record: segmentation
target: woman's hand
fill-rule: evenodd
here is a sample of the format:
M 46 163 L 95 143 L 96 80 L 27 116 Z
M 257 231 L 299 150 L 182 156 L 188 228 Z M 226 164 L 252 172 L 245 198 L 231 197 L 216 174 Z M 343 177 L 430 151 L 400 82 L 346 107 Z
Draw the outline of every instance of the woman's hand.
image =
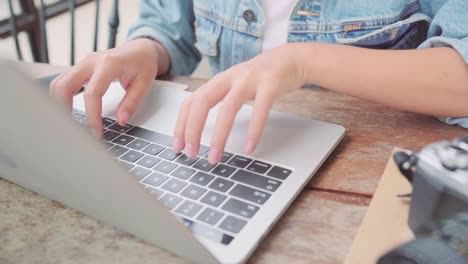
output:
M 249 126 L 245 147 L 245 151 L 248 155 L 253 152 L 261 136 L 274 100 L 278 95 L 292 90 L 301 86 L 304 82 L 303 74 L 296 58 L 301 55 L 294 50 L 294 44 L 288 44 L 264 53 L 246 62 L 236 65 L 217 75 L 191 95 L 182 105 L 179 114 L 174 133 L 174 150 L 178 152 L 185 148 L 186 154 L 190 157 L 196 156 L 199 150 L 201 134 L 205 125 L 209 110 L 222 100 L 217 117 L 216 123 L 211 142 L 208 158 L 210 163 L 214 164 L 220 161 L 223 153 L 228 136 L 231 130 L 237 113 L 245 102 L 249 100 L 254 100 L 254 107 Z
M 97 136 L 102 135 L 102 97 L 105 93 L 113 80 L 119 80 L 126 93 L 119 105 L 116 114 L 119 125 L 125 125 L 127 121 L 147 93 L 152 82 L 158 73 L 164 73 L 168 71 L 169 65 L 169 57 L 165 48 L 157 42 L 147 39 L 137 39 L 128 42 L 114 49 L 90 54 L 76 66 L 58 76 L 50 85 L 50 95 L 54 97 L 71 109 L 74 96 L 86 82 L 88 83 L 84 92 L 85 107 L 87 115 L 88 125 Z

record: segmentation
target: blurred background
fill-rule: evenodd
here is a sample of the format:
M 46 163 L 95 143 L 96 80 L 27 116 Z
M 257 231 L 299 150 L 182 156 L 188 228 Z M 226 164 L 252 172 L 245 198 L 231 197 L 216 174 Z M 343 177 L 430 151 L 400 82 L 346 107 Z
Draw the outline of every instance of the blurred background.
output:
M 45 37 L 48 49 L 48 62 L 55 65 L 71 65 L 71 20 L 74 13 L 75 27 L 74 56 L 75 63 L 79 62 L 87 54 L 93 51 L 94 46 L 96 13 L 98 13 L 97 50 L 106 50 L 109 46 L 109 40 L 112 36 L 110 24 L 118 25 L 115 37 L 115 46 L 126 41 L 128 29 L 138 19 L 138 9 L 139 1 L 133 0 L 49 0 L 0 0 L 0 49 L 11 59 L 18 60 L 18 53 L 16 49 L 14 36 L 16 30 L 20 52 L 23 60 L 27 62 L 47 62 L 41 42 L 43 39 L 41 23 L 42 17 L 45 22 Z M 203 59 L 199 66 L 192 76 L 202 78 L 211 78 L 211 72 L 207 60 Z M 11 19 L 10 2 L 15 16 Z M 119 12 L 114 12 L 116 7 Z M 14 29 L 12 24 L 17 25 Z

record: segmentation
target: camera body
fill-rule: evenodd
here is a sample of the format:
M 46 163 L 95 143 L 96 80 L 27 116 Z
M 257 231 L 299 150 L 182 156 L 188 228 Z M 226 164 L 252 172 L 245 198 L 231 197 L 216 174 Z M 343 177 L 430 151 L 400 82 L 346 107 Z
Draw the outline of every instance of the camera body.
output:
M 455 264 L 468 263 L 468 137 L 455 139 L 451 142 L 447 141 L 437 142 L 424 147 L 421 151 L 408 154 L 400 151 L 394 155 L 394 159 L 403 175 L 412 183 L 413 189 L 411 200 L 408 223 L 410 228 L 415 235 L 416 239 L 400 246 L 387 253 L 379 260 L 378 264 L 396 263 L 405 263 L 423 264 L 436 263 Z

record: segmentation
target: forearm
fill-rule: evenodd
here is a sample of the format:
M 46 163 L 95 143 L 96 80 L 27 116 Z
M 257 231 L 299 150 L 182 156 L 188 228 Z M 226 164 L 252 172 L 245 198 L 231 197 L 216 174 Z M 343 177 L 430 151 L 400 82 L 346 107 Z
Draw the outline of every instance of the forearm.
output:
M 302 73 L 306 82 L 351 95 L 381 103 L 401 109 L 426 114 L 442 116 L 468 116 L 468 66 L 457 52 L 450 48 L 437 48 L 414 50 L 374 50 L 341 45 L 314 43 L 301 43 L 292 49 L 297 54 Z

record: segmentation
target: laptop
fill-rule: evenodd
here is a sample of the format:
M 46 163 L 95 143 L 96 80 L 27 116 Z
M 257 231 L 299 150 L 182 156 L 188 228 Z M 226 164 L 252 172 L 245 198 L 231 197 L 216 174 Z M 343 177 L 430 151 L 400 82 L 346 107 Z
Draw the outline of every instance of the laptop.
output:
M 103 123 L 105 128 L 103 139 L 95 138 L 88 132 L 82 94 L 74 97 L 74 109 L 71 115 L 52 100 L 44 89 L 21 73 L 13 64 L 3 60 L 0 64 L 0 78 L 2 85 L 0 100 L 0 177 L 81 212 L 196 263 L 244 263 L 307 183 L 343 137 L 345 129 L 338 125 L 278 112 L 271 112 L 263 137 L 252 157 L 243 153 L 243 146 L 252 109 L 250 105 L 244 105 L 237 116 L 221 162 L 215 166 L 208 163 L 206 157 L 217 111 L 216 107 L 210 112 L 202 138 L 202 147 L 196 159 L 172 151 L 172 133 L 180 105 L 190 92 L 154 84 L 145 100 L 124 128 L 115 123 L 114 112 L 125 91 L 114 82 L 103 99 Z

